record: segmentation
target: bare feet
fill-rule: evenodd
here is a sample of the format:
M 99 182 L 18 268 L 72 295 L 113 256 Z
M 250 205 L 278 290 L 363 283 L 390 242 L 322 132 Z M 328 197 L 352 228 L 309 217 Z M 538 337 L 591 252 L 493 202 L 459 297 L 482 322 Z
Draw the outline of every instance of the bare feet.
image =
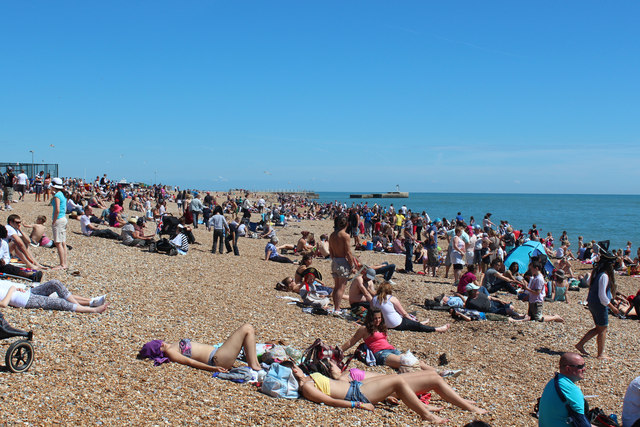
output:
M 438 412 L 444 409 L 443 407 L 433 405 L 429 404 L 426 405 L 426 406 L 429 411 L 434 412 Z
M 579 352 L 584 356 L 588 356 L 590 354 L 584 349 L 583 345 L 580 344 L 576 344 L 575 347 L 578 351 Z
M 449 420 L 448 419 L 444 419 L 435 415 L 431 413 L 429 413 L 426 415 L 421 416 L 422 420 L 428 421 L 437 424 L 445 424 L 449 422 Z
M 425 325 L 429 323 L 430 319 L 426 318 L 428 319 L 423 320 L 425 321 L 419 322 L 424 325 Z
M 450 328 L 450 324 L 446 324 L 443 326 L 435 328 L 435 331 L 438 332 L 447 332 Z
M 613 359 L 605 354 L 601 354 L 603 355 L 599 355 L 598 354 L 597 359 L 602 360 L 611 360 Z
M 108 305 L 109 304 L 103 304 L 103 305 L 96 307 L 94 313 L 102 313 L 107 309 Z
M 479 415 L 483 415 L 488 414 L 489 411 L 481 408 L 476 407 L 470 411 L 473 413 Z
M 61 266 L 63 265 L 59 265 L 51 268 L 52 271 L 57 270 L 62 270 L 66 268 L 66 267 Z

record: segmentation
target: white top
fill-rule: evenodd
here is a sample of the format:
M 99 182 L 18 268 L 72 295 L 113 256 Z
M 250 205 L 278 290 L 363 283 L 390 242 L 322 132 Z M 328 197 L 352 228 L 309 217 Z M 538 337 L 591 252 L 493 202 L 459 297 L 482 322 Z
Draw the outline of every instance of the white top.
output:
M 13 294 L 9 302 L 9 306 L 15 307 L 24 308 L 31 294 L 30 291 L 21 292 L 16 290 Z M 0 280 L 0 300 L 5 298 L 11 286 L 15 286 L 16 288 L 25 289 L 24 285 L 23 285 L 6 280 Z
M 452 260 L 452 264 L 465 264 L 466 251 L 465 250 L 465 244 L 461 237 L 455 236 L 452 242 L 456 250 L 452 250 L 451 254 Z
M 10 262 L 10 258 L 11 260 L 8 243 L 3 239 L 0 239 L 0 259 L 4 260 L 5 264 L 11 263 Z
M 92 230 L 88 227 L 87 227 L 90 223 L 90 218 L 86 215 L 82 215 L 80 218 L 81 230 L 84 235 L 89 236 L 91 235 Z
M 385 323 L 387 327 L 392 329 L 400 325 L 402 321 L 402 317 L 396 310 L 392 303 L 390 302 L 391 296 L 388 296 L 385 303 L 380 304 L 376 295 L 371 302 L 371 306 L 381 310 Z
M 625 394 L 623 403 L 622 414 L 622 424 L 624 427 L 633 426 L 636 421 L 640 419 L 640 376 L 634 379 L 629 385 Z
M 242 223 L 242 224 L 239 225 L 237 231 L 239 237 L 242 237 L 246 235 L 247 234 L 247 230 L 246 225 Z
M 22 233 L 18 230 L 17 230 L 13 227 L 7 224 L 5 227 L 6 227 L 7 231 L 7 236 L 6 240 L 9 241 L 11 240 L 12 236 L 16 235 L 21 236 L 22 236 Z
M 21 173 L 17 175 L 18 185 L 26 185 L 27 183 L 28 177 L 25 173 Z
M 598 282 L 599 287 L 598 290 L 598 296 L 600 301 L 602 305 L 606 307 L 610 302 L 610 300 L 608 296 L 607 295 L 607 290 L 609 279 L 609 278 L 607 274 L 602 274 Z

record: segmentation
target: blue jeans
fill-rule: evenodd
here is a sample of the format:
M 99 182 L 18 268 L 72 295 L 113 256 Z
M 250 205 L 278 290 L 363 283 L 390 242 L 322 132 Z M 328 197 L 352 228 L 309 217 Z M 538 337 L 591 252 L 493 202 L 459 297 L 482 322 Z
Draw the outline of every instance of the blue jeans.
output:
M 413 270 L 413 264 L 412 260 L 413 256 L 413 242 L 408 240 L 405 240 L 405 248 L 406 252 L 405 265 L 405 271 L 408 272 L 412 272 Z
M 212 252 L 215 253 L 216 251 L 216 246 L 219 245 L 219 253 L 221 254 L 223 253 L 223 249 L 225 234 L 225 230 L 223 229 L 214 229 L 213 234 L 213 239 Z
M 396 355 L 400 355 L 403 353 L 402 352 L 396 349 L 384 349 L 386 350 L 381 350 L 375 353 L 374 355 L 376 362 L 377 366 L 382 366 L 386 365 L 386 360 L 388 356 L 392 354 Z
M 200 212 L 192 211 L 193 221 L 194 228 L 198 228 L 198 218 L 200 214 Z
M 396 268 L 395 264 L 388 264 L 384 266 L 375 270 L 376 275 L 381 274 L 379 275 L 383 275 L 384 280 L 389 281 L 387 280 L 391 280 Z

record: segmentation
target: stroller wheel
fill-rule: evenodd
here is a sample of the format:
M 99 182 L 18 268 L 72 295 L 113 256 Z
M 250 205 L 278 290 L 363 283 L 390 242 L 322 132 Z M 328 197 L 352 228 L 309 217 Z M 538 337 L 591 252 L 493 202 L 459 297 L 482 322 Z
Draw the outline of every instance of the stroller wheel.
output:
M 5 359 L 6 365 L 11 372 L 17 373 L 27 371 L 32 364 L 34 357 L 34 351 L 31 343 L 25 339 L 12 343 L 6 353 Z

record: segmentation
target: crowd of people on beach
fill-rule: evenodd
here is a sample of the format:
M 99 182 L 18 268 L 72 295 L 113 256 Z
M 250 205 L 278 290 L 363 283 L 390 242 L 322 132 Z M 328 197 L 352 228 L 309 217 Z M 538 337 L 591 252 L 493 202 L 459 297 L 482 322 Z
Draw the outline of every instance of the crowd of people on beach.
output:
M 480 221 L 465 219 L 460 211 L 452 219 L 430 217 L 426 212 L 413 212 L 405 206 L 332 203 L 319 203 L 296 195 L 278 194 L 270 200 L 245 190 L 220 195 L 159 185 L 141 186 L 109 180 L 105 174 L 91 182 L 72 178 L 62 179 L 41 173 L 31 178 L 8 168 L 1 179 L 4 210 L 11 211 L 16 194 L 19 202 L 29 194 L 51 205 L 51 236 L 47 236 L 47 217 L 39 214 L 30 225 L 11 212 L 0 229 L 0 272 L 7 278 L 19 278 L 38 284 L 30 289 L 8 280 L 0 280 L 0 306 L 95 313 L 107 310 L 106 295 L 90 298 L 74 295 L 58 280 L 42 281 L 48 270 L 68 270 L 71 247 L 66 242 L 68 220 L 79 220 L 83 236 L 103 238 L 105 245 L 118 244 L 173 256 L 188 256 L 190 245 L 198 244 L 193 230 L 203 227 L 212 233 L 212 253 L 240 255 L 240 238 L 266 239 L 264 261 L 292 264 L 292 274 L 275 285 L 277 290 L 296 293 L 304 311 L 354 320 L 360 324 L 352 337 L 338 349 L 343 353 L 358 344 L 358 359 L 370 365 L 388 366 L 399 374 L 379 375 L 341 366 L 341 359 L 319 357 L 307 364 L 300 358 L 272 358 L 273 364 L 264 363 L 265 345 L 257 344 L 253 326 L 244 324 L 223 343 L 214 347 L 185 339 L 171 345 L 158 340 L 146 344 L 139 354 L 159 364 L 170 361 L 228 376 L 238 375 L 260 383 L 268 376 L 292 380 L 298 394 L 312 401 L 333 406 L 372 410 L 377 402 L 401 400 L 423 419 L 441 424 L 447 421 L 434 413 L 442 409 L 421 401 L 420 396 L 431 390 L 450 403 L 476 414 L 487 413 L 473 402 L 462 398 L 446 383 L 446 378 L 459 375 L 461 370 L 439 371 L 389 344 L 387 330 L 447 333 L 451 324 L 433 326 L 409 313 L 394 294 L 394 274 L 452 278 L 455 291 L 426 298 L 425 309 L 448 311 L 454 321 L 565 322 L 560 314 L 543 314 L 545 302 L 569 303 L 570 291 L 588 287 L 587 305 L 595 324 L 575 346 L 579 353 L 566 353 L 560 360 L 560 387 L 572 404 L 571 410 L 588 417 L 575 383 L 583 378 L 587 342 L 596 337 L 597 359 L 607 359 L 606 340 L 610 313 L 621 318 L 640 316 L 640 294 L 626 296 L 617 293 L 616 274 L 638 274 L 640 247 L 633 259 L 631 241 L 624 249 L 610 250 L 607 242 L 579 242 L 574 255 L 567 233 L 563 232 L 557 245 L 551 231 L 544 236 L 534 223 L 527 233 L 504 220 L 494 225 L 490 212 Z M 281 243 L 277 231 L 295 222 L 317 219 L 333 220 L 333 232 L 317 237 L 304 229 L 295 243 Z M 572 414 L 554 401 L 563 398 L 548 384 L 540 403 L 540 425 L 554 425 Z M 355 253 L 367 250 L 404 257 L 404 269 L 388 261 L 366 266 Z M 37 260 L 30 247 L 55 248 L 60 264 L 48 267 Z M 531 242 L 537 247 L 524 266 L 510 260 L 510 255 Z M 637 383 L 627 406 L 627 421 L 640 418 Z M 325 283 L 313 261 L 329 259 L 333 284 Z M 569 262 L 576 260 L 593 265 L 590 274 L 576 275 Z M 517 312 L 509 299 L 528 302 L 527 314 Z M 238 357 L 248 364 L 247 371 L 233 371 Z M 172 215 L 167 205 L 175 203 L 178 215 Z

